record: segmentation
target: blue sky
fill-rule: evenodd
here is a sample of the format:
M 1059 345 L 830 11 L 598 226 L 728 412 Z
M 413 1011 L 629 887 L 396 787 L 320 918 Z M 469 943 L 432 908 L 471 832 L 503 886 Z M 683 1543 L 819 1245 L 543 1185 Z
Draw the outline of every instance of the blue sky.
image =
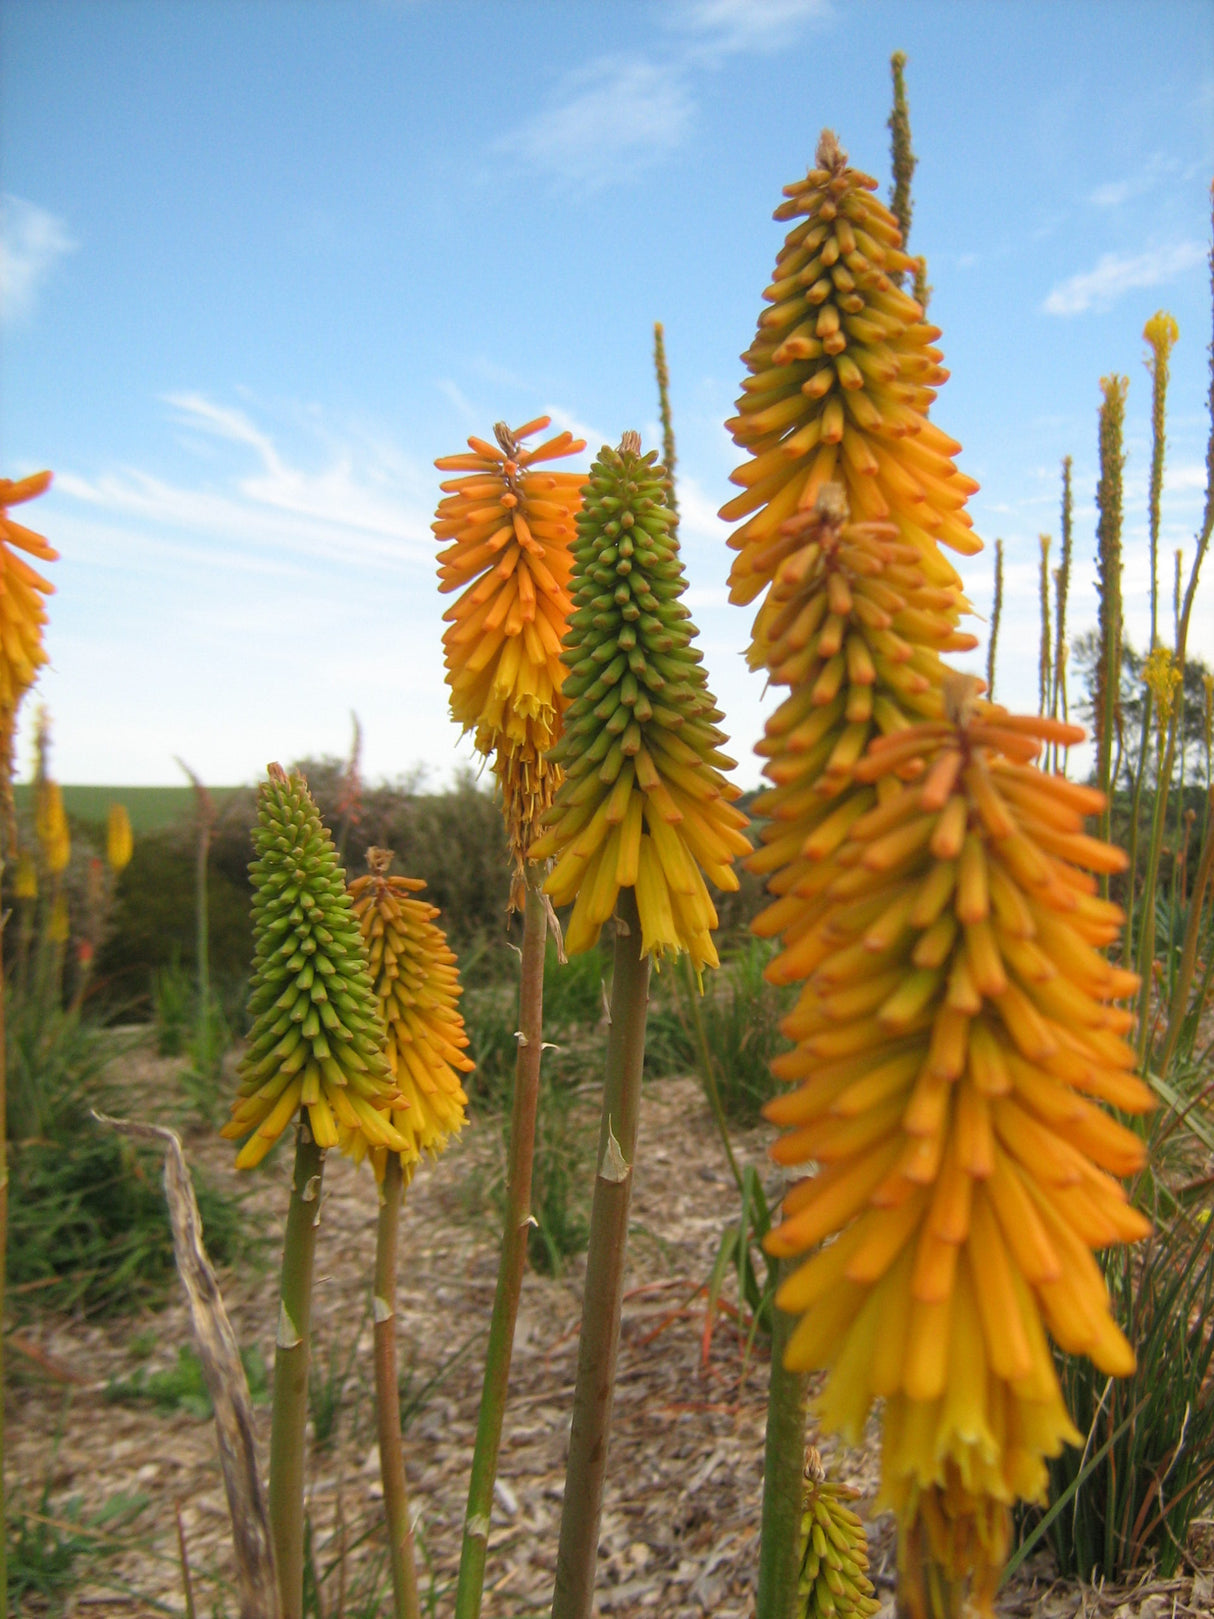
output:
M 432 462 L 493 425 L 548 413 L 598 446 L 634 426 L 657 442 L 651 323 L 666 323 L 692 608 L 744 786 L 759 779 L 751 751 L 770 703 L 741 660 L 750 614 L 726 604 L 726 532 L 715 516 L 739 457 L 724 432 L 782 229 L 770 219 L 782 185 L 804 173 L 824 125 L 888 191 L 890 51 L 905 49 L 918 170 L 911 248 L 925 254 L 950 377 L 932 414 L 964 447 L 960 465 L 983 485 L 971 506 L 979 534 L 1005 539 L 1007 584 L 997 694 L 1018 706 L 1036 706 L 1038 533 L 1058 534 L 1059 460 L 1075 457 L 1077 553 L 1070 622 L 1090 624 L 1099 377 L 1129 374 L 1126 587 L 1132 633 L 1143 640 L 1149 400 L 1141 327 L 1160 306 L 1177 316 L 1163 536 L 1166 553 L 1192 546 L 1204 499 L 1211 177 L 1214 172 L 1214 7 L 1199 0 L 939 0 L 603 0 L 7 0 L 0 14 L 0 189 L 3 193 L 0 469 L 11 478 L 50 465 L 57 483 L 26 515 L 60 549 L 42 693 L 54 717 L 54 769 L 65 782 L 178 782 L 177 754 L 213 784 L 255 779 L 269 759 L 345 751 L 356 709 L 372 778 L 425 768 L 436 787 L 469 752 L 447 718 L 430 522 L 438 493 Z M 964 568 L 979 613 L 990 605 L 992 549 Z M 1196 649 L 1214 658 L 1210 580 L 1197 600 Z

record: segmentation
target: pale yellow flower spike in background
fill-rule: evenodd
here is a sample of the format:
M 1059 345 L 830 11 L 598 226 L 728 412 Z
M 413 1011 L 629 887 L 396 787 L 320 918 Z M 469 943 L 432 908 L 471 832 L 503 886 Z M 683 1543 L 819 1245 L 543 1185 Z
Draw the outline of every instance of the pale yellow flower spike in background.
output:
M 436 538 L 452 542 L 439 555 L 440 592 L 462 591 L 445 616 L 444 643 L 452 717 L 474 734 L 476 749 L 491 759 L 502 788 L 507 831 L 515 868 L 512 905 L 521 905 L 523 864 L 561 776 L 543 756 L 559 737 L 563 710 L 561 644 L 570 608 L 571 545 L 583 476 L 539 467 L 539 463 L 579 453 L 586 443 L 566 431 L 529 450 L 521 441 L 550 426 L 543 416 L 512 431 L 502 422 L 495 426 L 496 445 L 470 437 L 469 453 L 436 460 L 438 470 L 464 474 L 441 485 L 444 494 L 433 527 Z
M 407 1183 L 423 1151 L 435 1157 L 464 1126 L 467 1098 L 458 1076 L 475 1068 L 465 1051 L 469 1043 L 457 1005 L 461 992 L 456 959 L 435 919 L 441 914 L 435 906 L 411 896 L 425 887 L 424 880 L 388 875 L 392 851 L 370 847 L 367 851 L 368 874 L 353 881 L 349 890 L 368 951 L 372 982 L 379 999 L 387 1034 L 386 1056 L 402 1100 L 391 1108 L 391 1122 L 408 1144 L 400 1156 Z M 377 1147 L 371 1154 L 377 1177 L 382 1178 L 387 1150 Z

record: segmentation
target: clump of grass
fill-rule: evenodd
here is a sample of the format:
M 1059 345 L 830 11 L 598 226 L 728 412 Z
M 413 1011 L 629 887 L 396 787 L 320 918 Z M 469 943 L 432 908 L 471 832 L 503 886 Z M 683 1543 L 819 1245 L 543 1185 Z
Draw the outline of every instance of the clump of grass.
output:
M 14 1306 L 92 1313 L 122 1313 L 164 1299 L 175 1273 L 171 1236 L 156 1159 L 96 1125 L 89 1110 L 120 1111 L 106 1067 L 125 1050 L 115 1036 L 64 1010 L 41 1015 L 31 1003 L 13 997 L 7 1012 L 7 1047 L 10 1082 L 7 1113 L 10 1138 L 9 1277 Z M 197 1177 L 196 1188 L 211 1253 L 220 1265 L 255 1251 L 238 1201 Z
M 779 1032 L 779 1022 L 791 1006 L 794 995 L 788 987 L 770 985 L 763 973 L 774 952 L 769 942 L 751 938 L 730 959 L 720 977 L 707 985 L 702 999 L 695 1000 L 683 985 L 679 1006 L 685 1024 L 694 1029 L 697 1016 L 704 1031 L 704 1049 L 697 1038 L 691 1044 L 692 1059 L 699 1071 L 703 1068 L 705 1050 L 711 1056 L 722 1107 L 728 1120 L 747 1126 L 758 1123 L 763 1105 L 778 1089 L 770 1069 L 771 1059 L 788 1045 Z
M 184 1345 L 179 1348 L 176 1363 L 161 1370 L 150 1372 L 142 1365 L 128 1378 L 111 1380 L 104 1389 L 106 1402 L 149 1407 L 167 1413 L 182 1411 L 201 1420 L 209 1420 L 214 1412 L 201 1361 L 191 1346 Z M 254 1403 L 264 1404 L 268 1396 L 268 1373 L 260 1349 L 254 1344 L 241 1352 L 241 1359 Z
M 338 1342 L 330 1342 L 323 1371 L 315 1360 L 309 1367 L 309 1409 L 315 1446 L 318 1451 L 326 1451 L 332 1447 L 346 1403 L 347 1391 L 354 1376 L 360 1335 L 355 1333 L 345 1354 Z

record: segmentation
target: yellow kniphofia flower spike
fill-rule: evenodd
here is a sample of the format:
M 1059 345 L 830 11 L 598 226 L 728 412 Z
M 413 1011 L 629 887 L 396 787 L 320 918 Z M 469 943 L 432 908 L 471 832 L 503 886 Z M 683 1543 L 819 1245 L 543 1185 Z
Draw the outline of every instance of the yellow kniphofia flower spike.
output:
M 1122 913 L 1098 895 L 1095 874 L 1123 869 L 1121 852 L 1083 833 L 1084 817 L 1100 807 L 1100 794 L 1035 767 L 1041 741 L 1079 741 L 1079 728 L 976 704 L 968 677 L 952 676 L 946 695 L 951 716 L 877 741 L 855 771 L 861 782 L 890 782 L 891 792 L 854 822 L 833 860 L 833 880 L 806 908 L 796 937 L 805 985 L 782 1030 L 796 1045 L 772 1067 L 797 1088 L 767 1105 L 767 1116 L 786 1131 L 772 1152 L 785 1165 L 816 1161 L 819 1171 L 790 1190 L 768 1251 L 789 1257 L 817 1250 L 780 1288 L 778 1306 L 801 1317 L 786 1352 L 789 1366 L 830 1372 L 817 1408 L 824 1424 L 858 1443 L 873 1400 L 884 1399 L 883 1494 L 901 1520 L 904 1588 L 911 1592 L 920 1553 L 959 1582 L 972 1570 L 977 1602 L 987 1612 L 1007 1550 L 1013 1501 L 1042 1497 L 1046 1458 L 1079 1437 L 1064 1406 L 1047 1337 L 1114 1376 L 1133 1370 L 1134 1354 L 1112 1317 L 1094 1250 L 1143 1237 L 1149 1224 L 1128 1202 L 1119 1179 L 1142 1168 L 1144 1143 L 1097 1104 L 1140 1113 L 1152 1105 L 1124 1038 L 1134 1018 L 1116 1006 L 1138 983 L 1100 953 L 1117 935 Z
M 386 1056 L 402 1101 L 391 1108 L 391 1122 L 407 1143 L 399 1155 L 407 1179 L 423 1153 L 436 1157 L 465 1123 L 466 1096 L 458 1076 L 475 1068 L 465 1051 L 469 1043 L 457 1005 L 461 992 L 456 959 L 435 919 L 441 914 L 435 906 L 412 896 L 425 887 L 423 880 L 388 874 L 392 851 L 370 847 L 367 851 L 368 874 L 350 883 L 350 892 L 368 953 L 372 983 L 378 996 L 387 1034 Z M 377 1148 L 370 1153 L 377 1175 L 382 1177 L 387 1149 Z
M 440 592 L 462 592 L 445 614 L 444 644 L 452 717 L 474 736 L 477 750 L 491 759 L 502 788 L 508 837 L 515 866 L 513 904 L 521 903 L 521 870 L 559 777 L 543 757 L 559 737 L 563 706 L 561 644 L 569 611 L 570 546 L 580 500 L 581 474 L 551 471 L 542 463 L 581 452 L 586 443 L 565 431 L 529 450 L 521 442 L 550 425 L 543 416 L 513 431 L 498 422 L 495 445 L 470 437 L 468 453 L 437 460 L 437 469 L 462 475 L 445 482 L 433 529 L 437 538 L 451 542 L 439 555 Z

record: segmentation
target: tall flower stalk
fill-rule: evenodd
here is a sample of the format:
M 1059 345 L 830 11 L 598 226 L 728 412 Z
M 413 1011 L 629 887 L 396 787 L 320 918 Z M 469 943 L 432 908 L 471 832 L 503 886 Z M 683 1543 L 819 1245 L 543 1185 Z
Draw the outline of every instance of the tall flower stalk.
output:
M 990 627 L 988 642 L 986 684 L 988 697 L 994 698 L 998 640 L 1001 624 L 1003 593 L 1003 540 L 996 538 L 994 545 L 994 573 Z
M 517 1312 L 525 1264 L 541 1053 L 544 950 L 547 922 L 533 850 L 539 828 L 561 776 L 547 755 L 561 734 L 563 708 L 561 646 L 569 611 L 570 545 L 583 482 L 579 474 L 550 471 L 543 463 L 581 452 L 585 444 L 565 431 L 531 449 L 522 442 L 550 425 L 544 416 L 513 430 L 498 422 L 493 443 L 470 437 L 469 453 L 438 460 L 438 470 L 461 474 L 445 483 L 433 531 L 449 543 L 439 556 L 440 591 L 461 591 L 446 615 L 445 649 L 452 715 L 473 737 L 500 782 L 513 871 L 510 905 L 524 911 L 518 1044 L 507 1181 L 507 1208 L 466 1513 L 456 1603 L 456 1619 L 475 1619 L 481 1607 L 487 1541 Z
M 1042 534 L 1039 538 L 1040 551 L 1039 574 L 1039 604 L 1041 629 L 1039 652 L 1039 712 L 1047 714 L 1050 705 L 1052 684 L 1052 640 L 1050 606 L 1050 583 L 1049 554 L 1051 539 L 1050 535 Z
M 544 888 L 556 905 L 573 904 L 565 936 L 570 953 L 593 949 L 607 920 L 617 917 L 609 1037 L 572 1423 L 553 1606 L 554 1619 L 587 1619 L 591 1612 L 603 1486 L 607 1459 L 643 1058 L 650 958 L 687 952 L 697 973 L 719 963 L 711 934 L 718 920 L 704 877 L 725 890 L 738 887 L 733 858 L 750 850 L 734 789 L 721 773 L 734 763 L 719 751 L 724 739 L 682 598 L 685 583 L 667 500 L 668 476 L 653 452 L 642 456 L 638 434 L 627 433 L 617 451 L 604 447 L 590 471 L 574 549 L 573 606 L 566 643 L 566 731 L 553 756 L 565 774 L 534 854 L 555 861 Z
M 1066 635 L 1066 619 L 1072 562 L 1073 518 L 1073 504 L 1071 478 L 1072 458 L 1068 455 L 1062 462 L 1061 551 L 1059 567 L 1055 572 L 1056 603 L 1055 620 L 1055 642 L 1050 717 L 1066 720 L 1069 716 L 1066 676 L 1069 651 Z M 1054 744 L 1053 766 L 1058 767 L 1058 751 Z M 988 697 L 994 693 L 988 690 Z
M 1105 797 L 1100 833 L 1107 839 L 1110 833 L 1111 795 L 1115 787 L 1114 740 L 1120 721 L 1119 693 L 1122 649 L 1121 554 L 1122 522 L 1123 425 L 1128 378 L 1114 375 L 1101 379 L 1102 401 L 1099 413 L 1099 450 L 1100 472 L 1096 495 L 1098 512 L 1097 545 L 1098 635 L 1099 656 L 1096 664 L 1094 698 L 1097 783 Z
M 42 643 L 47 614 L 41 597 L 53 592 L 53 586 L 16 553 L 21 550 L 43 562 L 57 561 L 57 554 L 41 536 L 12 519 L 10 509 L 42 494 L 50 484 L 51 473 L 42 472 L 22 480 L 0 479 L 0 583 L 6 607 L 0 618 L 0 869 L 16 855 L 16 829 L 12 795 L 12 760 L 13 740 L 18 707 L 47 657 Z M 6 1267 L 8 1179 L 7 1134 L 6 1043 L 4 1020 L 3 963 L 0 957 L 0 1319 L 3 1315 Z M 7 1522 L 3 1476 L 3 1413 L 0 1409 L 0 1613 L 7 1613 Z M 0 1389 L 3 1385 L 3 1350 L 0 1342 Z
M 404 1152 L 408 1146 L 386 1111 L 401 1098 L 384 1056 L 384 1025 L 369 976 L 367 953 L 334 847 L 302 777 L 272 764 L 259 792 L 252 881 L 255 952 L 249 1002 L 252 1026 L 231 1118 L 220 1134 L 243 1143 L 235 1162 L 239 1169 L 257 1165 L 294 1120 L 296 1144 L 283 1254 L 272 1415 L 269 1502 L 284 1619 L 300 1619 L 303 1600 L 303 1502 L 312 1280 L 325 1153 L 336 1146 L 357 1159 L 373 1148 Z
M 435 921 L 439 910 L 414 896 L 426 886 L 422 880 L 390 875 L 391 851 L 371 847 L 367 852 L 368 873 L 350 884 L 350 893 L 368 954 L 372 979 L 387 1034 L 386 1056 L 401 1097 L 389 1110 L 392 1122 L 407 1144 L 402 1153 L 374 1146 L 370 1153 L 380 1185 L 373 1302 L 378 1435 L 396 1619 L 418 1619 L 420 1609 L 402 1444 L 396 1346 L 397 1251 L 402 1198 L 422 1155 L 437 1156 L 463 1125 L 466 1099 L 459 1077 L 473 1068 L 458 1003 L 461 992 L 454 955 Z

